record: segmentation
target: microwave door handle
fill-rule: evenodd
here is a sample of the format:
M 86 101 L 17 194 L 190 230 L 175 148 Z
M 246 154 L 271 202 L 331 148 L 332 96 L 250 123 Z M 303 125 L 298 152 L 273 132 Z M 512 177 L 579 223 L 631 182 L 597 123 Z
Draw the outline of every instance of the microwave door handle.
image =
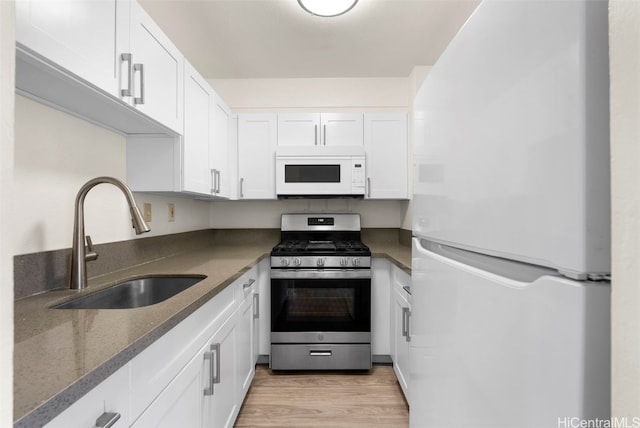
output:
M 327 124 L 323 125 L 323 145 L 327 146 L 326 145 L 326 125 Z
M 314 125 L 314 132 L 315 138 L 314 145 L 318 145 L 318 125 Z

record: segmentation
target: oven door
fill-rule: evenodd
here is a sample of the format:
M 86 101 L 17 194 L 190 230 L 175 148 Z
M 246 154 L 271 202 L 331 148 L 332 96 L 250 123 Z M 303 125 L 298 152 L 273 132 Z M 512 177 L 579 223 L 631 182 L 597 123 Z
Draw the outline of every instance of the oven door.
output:
M 271 288 L 271 343 L 369 343 L 371 335 L 371 285 L 370 270 L 361 270 L 305 270 L 291 271 L 281 270 L 276 273 L 272 269 Z

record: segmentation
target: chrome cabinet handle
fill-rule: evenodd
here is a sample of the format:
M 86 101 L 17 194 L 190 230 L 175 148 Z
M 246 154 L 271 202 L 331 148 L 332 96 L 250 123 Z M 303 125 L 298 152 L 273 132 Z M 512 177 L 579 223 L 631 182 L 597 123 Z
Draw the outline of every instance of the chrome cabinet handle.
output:
M 323 125 L 323 145 L 326 145 L 326 125 Z
M 206 352 L 204 356 L 205 361 L 209 360 L 209 384 L 207 388 L 205 388 L 203 392 L 205 396 L 210 396 L 214 395 L 214 384 L 220 383 L 220 343 L 210 345 L 210 351 Z
M 318 145 L 318 125 L 314 125 L 314 129 L 315 139 L 314 145 Z
M 211 169 L 211 178 L 212 184 L 210 193 L 212 194 L 216 194 L 220 192 L 220 171 L 219 171 L 215 169 Z
M 250 278 L 249 281 L 243 284 L 243 290 L 247 290 L 246 289 L 251 287 L 255 282 L 255 279 Z
M 140 97 L 134 97 L 134 104 L 138 105 L 139 104 L 141 105 L 145 103 L 144 77 L 144 65 L 142 64 L 134 64 L 133 68 L 135 73 L 135 71 L 139 71 L 140 73 Z
M 132 94 L 133 73 L 132 60 L 132 53 L 121 53 L 121 60 L 128 63 L 128 81 L 126 89 L 121 89 L 121 96 L 131 96 Z
M 410 333 L 410 329 L 409 325 L 410 317 L 410 309 L 408 308 L 402 308 L 402 336 L 404 336 L 407 342 L 411 342 Z
M 243 188 L 244 178 L 240 178 L 240 198 L 243 198 L 244 197 Z
M 407 314 L 409 309 L 405 307 L 403 307 L 402 310 L 402 336 L 405 337 L 408 335 L 407 322 Z
M 204 360 L 209 362 L 209 380 L 208 385 L 203 392 L 204 396 L 212 396 L 214 393 L 214 375 L 213 375 L 215 368 L 214 353 L 213 346 L 212 344 L 210 351 L 204 353 Z
M 367 177 L 367 197 L 371 198 L 371 181 L 370 177 Z
M 212 378 L 212 384 L 219 384 L 220 382 L 220 373 L 221 357 L 220 352 L 221 348 L 221 344 L 220 343 L 216 343 L 211 345 L 211 350 L 215 355 L 215 369 L 214 373 L 215 373 Z
M 96 421 L 95 426 L 98 428 L 110 428 L 120 419 L 121 415 L 118 413 L 108 412 L 104 412 Z
M 259 306 L 259 294 L 257 293 L 256 292 L 253 296 L 253 300 L 254 310 L 253 317 L 254 319 L 258 319 L 260 315 Z

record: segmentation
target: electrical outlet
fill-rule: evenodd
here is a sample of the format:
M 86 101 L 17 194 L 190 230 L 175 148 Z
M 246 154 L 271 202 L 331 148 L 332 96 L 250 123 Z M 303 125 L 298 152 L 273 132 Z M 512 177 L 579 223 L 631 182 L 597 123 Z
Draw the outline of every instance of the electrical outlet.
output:
M 170 222 L 174 222 L 175 220 L 175 206 L 173 203 L 169 203 L 168 206 L 168 221 Z
M 151 222 L 152 220 L 152 207 L 151 203 L 144 203 L 143 206 L 143 218 L 145 222 Z

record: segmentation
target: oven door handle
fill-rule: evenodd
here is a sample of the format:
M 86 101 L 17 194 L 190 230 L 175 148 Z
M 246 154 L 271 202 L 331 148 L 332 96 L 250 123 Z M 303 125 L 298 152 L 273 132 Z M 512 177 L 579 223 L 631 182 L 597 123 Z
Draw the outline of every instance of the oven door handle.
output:
M 271 278 L 274 279 L 371 279 L 371 269 L 277 269 L 271 268 Z
M 332 356 L 332 351 L 330 350 L 310 350 L 309 352 L 309 356 Z

